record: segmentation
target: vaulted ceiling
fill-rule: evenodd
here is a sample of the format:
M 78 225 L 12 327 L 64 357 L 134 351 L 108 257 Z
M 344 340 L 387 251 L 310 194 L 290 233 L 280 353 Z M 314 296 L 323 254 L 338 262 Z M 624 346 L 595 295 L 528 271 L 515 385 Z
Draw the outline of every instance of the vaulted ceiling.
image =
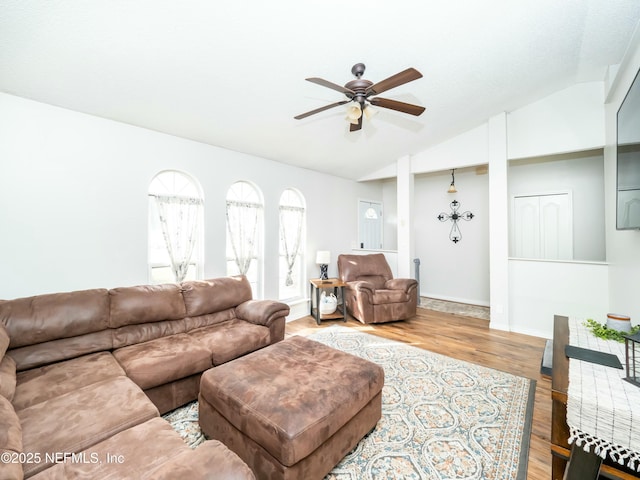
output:
M 161 0 L 0 0 L 0 91 L 102 117 L 290 164 L 356 179 L 471 128 L 502 111 L 510 111 L 576 83 L 603 80 L 608 66 L 620 63 L 640 18 L 640 3 L 636 0 L 465 0 L 368 2 L 277 0 L 193 0 L 184 2 Z M 351 67 L 360 61 L 367 65 L 364 77 L 375 82 L 414 66 L 424 77 L 383 93 L 383 97 L 427 107 L 419 118 L 383 108 L 357 132 L 350 132 L 343 105 L 298 121 L 293 116 L 346 98 L 339 92 L 305 81 L 306 77 L 321 77 L 340 86 L 353 79 Z

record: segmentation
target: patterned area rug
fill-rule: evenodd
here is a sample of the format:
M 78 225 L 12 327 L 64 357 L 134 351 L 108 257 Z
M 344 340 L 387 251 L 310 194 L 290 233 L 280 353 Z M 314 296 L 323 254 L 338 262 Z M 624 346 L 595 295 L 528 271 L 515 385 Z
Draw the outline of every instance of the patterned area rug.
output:
M 420 303 L 418 306 L 423 308 L 447 313 L 451 313 L 459 316 L 463 316 L 477 318 L 485 320 L 490 320 L 490 308 L 488 307 L 455 302 L 442 300 L 426 297 L 420 297 Z
M 526 475 L 533 404 L 535 392 L 535 381 L 457 360 L 398 342 L 355 331 L 346 327 L 334 326 L 312 334 L 309 338 L 364 358 L 383 366 L 385 373 L 385 385 L 383 391 L 382 417 L 375 429 L 327 475 L 326 480 L 399 479 L 459 479 L 524 480 Z M 195 402 L 164 416 L 193 447 L 204 440 L 197 424 L 197 403 Z

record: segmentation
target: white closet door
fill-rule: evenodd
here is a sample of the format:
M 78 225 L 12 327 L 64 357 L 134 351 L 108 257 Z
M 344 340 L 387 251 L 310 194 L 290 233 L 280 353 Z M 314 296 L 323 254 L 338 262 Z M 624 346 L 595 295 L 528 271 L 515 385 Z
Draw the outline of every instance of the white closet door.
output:
M 558 194 L 522 196 L 514 197 L 512 222 L 513 234 L 513 256 L 523 258 L 534 258 L 564 260 L 573 260 L 573 243 L 572 206 L 570 193 L 560 193 Z
M 541 244 L 541 258 L 548 259 L 568 260 L 573 259 L 573 250 L 572 231 L 573 231 L 570 199 L 568 194 L 560 194 L 558 195 L 546 195 L 540 197 L 541 230 L 540 234 Z
M 514 249 L 513 256 L 523 258 L 540 258 L 540 234 L 539 211 L 540 209 L 539 198 L 534 196 L 514 197 L 514 212 L 512 225 L 514 230 Z

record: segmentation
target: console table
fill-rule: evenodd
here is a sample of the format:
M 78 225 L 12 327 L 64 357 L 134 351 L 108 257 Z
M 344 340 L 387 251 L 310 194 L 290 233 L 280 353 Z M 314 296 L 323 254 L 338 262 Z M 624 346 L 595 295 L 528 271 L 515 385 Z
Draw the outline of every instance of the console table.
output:
M 617 463 L 608 458 L 603 461 L 592 451 L 585 452 L 583 448 L 575 445 L 569 445 L 570 431 L 567 421 L 567 406 L 569 387 L 569 359 L 565 354 L 565 347 L 569 342 L 569 317 L 556 315 L 554 322 L 552 385 L 552 414 L 551 437 L 552 467 L 552 480 L 581 480 L 596 479 L 600 477 L 618 480 L 627 480 L 640 478 L 640 474 Z M 603 384 L 602 389 L 609 388 Z

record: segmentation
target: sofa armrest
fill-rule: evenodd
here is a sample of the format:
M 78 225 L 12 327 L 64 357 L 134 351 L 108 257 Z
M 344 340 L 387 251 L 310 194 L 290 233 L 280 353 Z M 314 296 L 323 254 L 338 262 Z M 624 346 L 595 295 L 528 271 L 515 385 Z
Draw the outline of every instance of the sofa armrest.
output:
M 281 302 L 270 300 L 250 300 L 244 302 L 236 307 L 236 316 L 240 319 L 259 325 L 270 327 L 273 322 L 278 318 L 288 316 L 291 307 Z
M 385 288 L 391 290 L 402 290 L 408 294 L 413 288 L 417 288 L 418 283 L 415 279 L 403 278 L 397 278 L 388 280 L 385 284 Z

